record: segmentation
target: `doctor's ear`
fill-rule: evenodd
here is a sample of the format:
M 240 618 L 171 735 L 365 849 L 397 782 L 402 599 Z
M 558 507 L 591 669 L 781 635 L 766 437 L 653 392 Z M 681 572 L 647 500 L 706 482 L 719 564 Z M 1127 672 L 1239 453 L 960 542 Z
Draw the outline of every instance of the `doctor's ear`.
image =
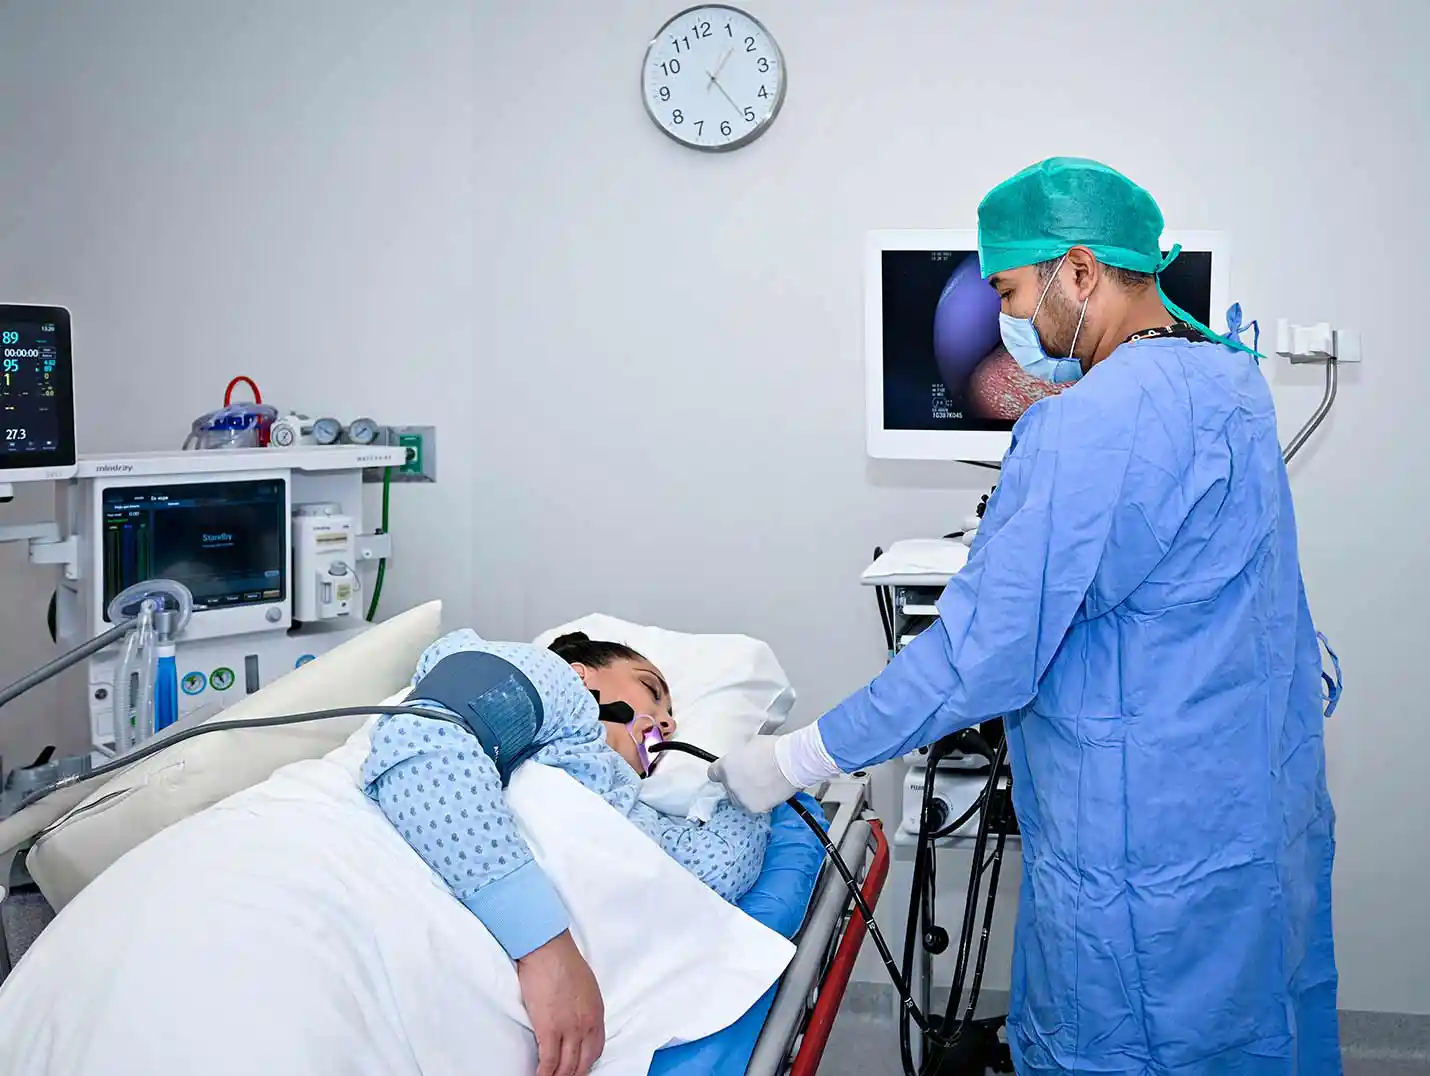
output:
M 1076 302 L 1080 302 L 1090 296 L 1100 278 L 1102 267 L 1091 251 L 1084 247 L 1072 247 L 1066 257 L 1066 267 L 1071 279 L 1065 280 L 1065 284 L 1070 284 L 1069 298 Z

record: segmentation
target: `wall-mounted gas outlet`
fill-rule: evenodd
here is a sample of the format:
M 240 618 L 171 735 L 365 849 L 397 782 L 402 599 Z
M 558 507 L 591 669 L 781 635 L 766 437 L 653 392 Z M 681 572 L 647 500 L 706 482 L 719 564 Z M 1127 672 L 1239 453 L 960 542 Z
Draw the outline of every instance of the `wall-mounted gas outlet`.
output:
M 434 426 L 395 426 L 388 429 L 388 444 L 405 448 L 407 452 L 407 462 L 393 472 L 393 481 L 416 482 L 436 482 L 436 435 Z
M 391 481 L 395 483 L 436 482 L 436 443 L 434 426 L 390 426 L 383 428 L 379 443 L 406 448 L 406 462 L 399 466 L 392 468 Z M 384 477 L 383 469 L 377 468 L 364 471 L 364 481 L 369 482 L 382 482 Z

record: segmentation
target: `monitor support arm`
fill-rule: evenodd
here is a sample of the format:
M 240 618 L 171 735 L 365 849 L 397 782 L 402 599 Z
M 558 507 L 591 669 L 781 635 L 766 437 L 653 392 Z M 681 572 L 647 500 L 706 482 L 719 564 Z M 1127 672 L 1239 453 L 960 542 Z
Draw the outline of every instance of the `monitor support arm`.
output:
M 33 564 L 61 566 L 67 580 L 79 579 L 78 546 L 75 537 L 61 538 L 58 524 L 54 522 L 11 525 L 0 525 L 0 543 L 15 541 L 26 541 L 29 545 L 29 559 Z M 0 494 L 4 493 L 5 486 L 0 485 Z

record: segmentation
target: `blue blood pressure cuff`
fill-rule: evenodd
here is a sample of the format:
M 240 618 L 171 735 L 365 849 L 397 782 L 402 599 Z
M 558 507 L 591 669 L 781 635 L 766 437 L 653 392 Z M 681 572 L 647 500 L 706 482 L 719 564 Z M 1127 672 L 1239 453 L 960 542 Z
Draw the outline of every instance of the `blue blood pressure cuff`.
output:
M 537 740 L 545 714 L 539 693 L 524 673 L 510 662 L 482 651 L 459 651 L 442 658 L 414 686 L 409 698 L 437 704 L 454 714 L 458 724 L 470 731 L 496 766 L 503 789 L 508 785 L 512 772 L 540 749 Z

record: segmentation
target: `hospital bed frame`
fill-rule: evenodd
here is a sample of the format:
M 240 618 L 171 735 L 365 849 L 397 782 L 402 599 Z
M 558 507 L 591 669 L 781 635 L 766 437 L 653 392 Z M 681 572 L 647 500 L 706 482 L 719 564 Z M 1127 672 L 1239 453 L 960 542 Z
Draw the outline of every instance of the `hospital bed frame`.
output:
M 747 1068 L 745 1076 L 815 1076 L 867 930 L 844 881 L 827 861 L 816 885 L 804 923 L 796 938 L 797 950 L 782 979 Z M 872 908 L 876 905 L 889 870 L 889 847 L 880 821 L 872 816 L 868 800 L 869 778 L 862 774 L 829 782 L 818 797 L 829 819 L 828 835 L 860 882 L 863 899 Z

